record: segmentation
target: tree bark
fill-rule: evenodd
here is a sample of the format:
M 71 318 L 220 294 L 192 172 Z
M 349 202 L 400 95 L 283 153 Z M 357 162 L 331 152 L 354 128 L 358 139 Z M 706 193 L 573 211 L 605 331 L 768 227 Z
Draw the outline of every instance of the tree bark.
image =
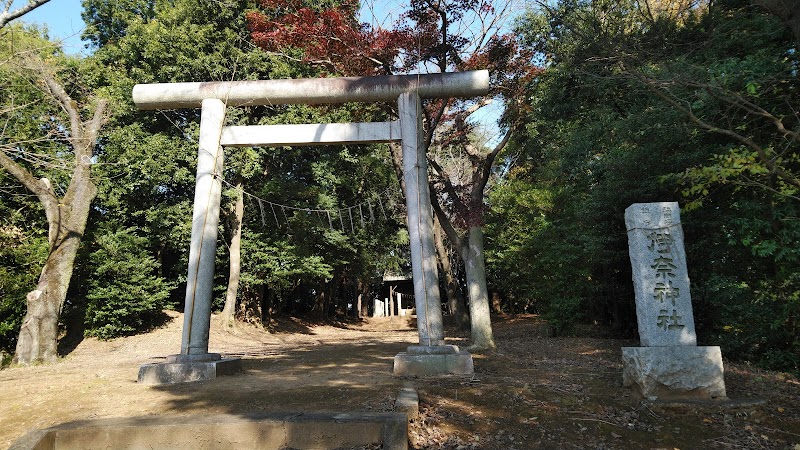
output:
M 471 348 L 477 350 L 487 350 L 496 348 L 493 336 L 490 314 L 488 291 L 486 284 L 484 249 L 484 239 L 482 230 L 480 226 L 470 226 L 467 246 L 464 250 L 463 258 L 465 263 L 469 300 L 472 344 Z
M 314 302 L 312 308 L 312 317 L 317 320 L 321 320 L 325 318 L 326 312 L 326 306 L 328 302 L 326 300 L 326 293 L 329 289 L 329 282 L 318 285 L 318 290 L 314 297 Z
M 471 331 L 473 343 L 472 348 L 476 350 L 495 348 L 489 312 L 489 301 L 486 281 L 483 236 L 481 228 L 483 220 L 483 203 L 484 191 L 490 177 L 493 164 L 498 155 L 510 140 L 511 131 L 507 131 L 501 140 L 491 152 L 484 153 L 469 141 L 464 142 L 463 146 L 472 167 L 470 179 L 467 184 L 471 186 L 468 198 L 464 201 L 443 168 L 435 160 L 430 160 L 430 165 L 437 172 L 444 191 L 452 203 L 450 207 L 453 216 L 462 218 L 466 225 L 466 235 L 462 237 L 455 228 L 447 213 L 445 213 L 436 195 L 431 195 L 431 204 L 441 227 L 465 265 L 470 314 Z M 456 129 L 463 132 L 468 130 L 466 118 L 481 106 L 477 104 L 456 118 Z M 437 192 L 435 188 L 431 182 L 431 192 Z
M 445 246 L 442 234 L 443 232 L 438 217 L 434 214 L 434 242 L 436 247 L 441 273 L 444 278 L 446 290 L 448 308 L 450 313 L 455 319 L 456 325 L 461 329 L 466 329 L 469 325 L 469 317 L 465 309 L 465 302 L 457 280 L 453 272 L 452 266 L 450 262 L 450 257 Z
M 369 317 L 369 311 L 370 301 L 371 297 L 369 296 L 370 292 L 370 285 L 368 281 L 359 281 L 360 316 L 359 314 L 359 318 Z
M 54 362 L 57 357 L 58 322 L 65 299 L 73 269 L 75 257 L 79 247 L 83 229 L 74 229 L 74 234 L 69 232 L 59 236 L 61 242 L 57 248 L 51 250 L 40 276 L 36 289 L 27 294 L 27 310 L 20 330 L 13 363 L 26 365 L 41 362 Z
M 229 276 L 225 302 L 220 318 L 223 328 L 232 330 L 235 326 L 235 321 L 236 301 L 240 278 L 241 262 L 241 239 L 244 210 L 244 198 L 241 181 L 236 185 L 237 195 L 234 210 L 234 214 L 229 253 Z
M 354 303 L 354 317 L 360 319 L 362 316 L 361 312 L 362 306 L 363 297 L 361 291 L 361 284 L 362 284 L 360 279 L 356 279 L 353 285 Z
M 54 362 L 57 356 L 58 322 L 65 300 L 80 243 L 85 231 L 91 204 L 98 191 L 91 179 L 91 160 L 99 131 L 105 120 L 106 100 L 100 100 L 90 121 L 82 122 L 78 105 L 48 71 L 44 66 L 41 75 L 49 93 L 70 119 L 68 140 L 75 156 L 75 165 L 64 198 L 58 199 L 47 178 L 37 179 L 26 169 L 0 151 L 0 164 L 30 191 L 36 194 L 43 206 L 48 224 L 49 253 L 35 289 L 27 294 L 27 310 L 21 326 L 13 363 L 25 365 L 40 362 Z
M 436 198 L 432 196 L 431 201 L 435 213 L 443 230 L 453 245 L 465 265 L 465 270 L 470 316 L 472 346 L 470 348 L 474 350 L 490 350 L 496 347 L 494 342 L 490 316 L 488 292 L 486 285 L 483 233 L 481 227 L 481 221 L 473 217 L 473 222 L 468 225 L 467 234 L 463 239 L 453 226 Z M 475 205 L 472 210 L 476 210 Z

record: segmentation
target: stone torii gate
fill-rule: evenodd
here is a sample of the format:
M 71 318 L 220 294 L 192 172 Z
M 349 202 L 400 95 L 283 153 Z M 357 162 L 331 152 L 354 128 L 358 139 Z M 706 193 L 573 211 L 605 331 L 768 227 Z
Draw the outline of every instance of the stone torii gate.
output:
M 240 371 L 240 359 L 226 359 L 208 351 L 215 255 L 222 185 L 223 147 L 316 145 L 346 143 L 401 142 L 403 155 L 403 174 L 406 187 L 407 221 L 410 241 L 419 344 L 395 356 L 394 375 L 469 374 L 473 372 L 472 355 L 455 346 L 445 345 L 427 172 L 427 163 L 423 141 L 421 98 L 471 97 L 488 93 L 489 80 L 488 71 L 395 76 L 149 84 L 136 85 L 133 90 L 133 100 L 139 109 L 201 108 L 199 147 L 185 305 L 185 315 L 180 354 L 168 357 L 165 363 L 142 365 L 139 372 L 139 381 L 146 384 L 159 384 L 202 380 Z M 397 100 L 399 120 L 388 122 L 254 126 L 224 126 L 226 107 L 286 104 L 329 104 L 351 102 L 381 102 Z

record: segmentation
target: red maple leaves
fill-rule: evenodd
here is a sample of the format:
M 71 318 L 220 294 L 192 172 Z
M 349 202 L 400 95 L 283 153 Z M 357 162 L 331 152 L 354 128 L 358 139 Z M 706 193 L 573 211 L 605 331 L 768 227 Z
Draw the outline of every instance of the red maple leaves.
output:
M 513 33 L 500 33 L 488 34 L 482 38 L 468 38 L 451 30 L 451 26 L 467 17 L 487 17 L 495 13 L 493 3 L 486 0 L 410 0 L 410 7 L 390 30 L 358 22 L 359 0 L 344 0 L 336 6 L 321 8 L 312 7 L 302 0 L 260 0 L 261 10 L 248 13 L 247 20 L 252 38 L 258 47 L 322 68 L 330 74 L 350 76 L 361 75 L 383 75 L 407 72 L 424 72 L 427 66 L 432 65 L 439 71 L 458 71 L 488 69 L 492 77 L 493 95 L 509 95 L 541 71 L 531 63 L 533 56 L 522 49 Z
M 301 59 L 305 62 L 323 67 L 330 72 L 343 75 L 377 75 L 394 73 L 397 69 L 398 55 L 405 46 L 410 35 L 406 29 L 385 30 L 358 23 L 357 17 L 358 1 L 346 0 L 338 6 L 320 10 L 313 9 L 296 0 L 261 0 L 262 11 L 248 13 L 247 20 L 255 44 L 268 51 L 289 55 L 293 51 L 301 53 Z

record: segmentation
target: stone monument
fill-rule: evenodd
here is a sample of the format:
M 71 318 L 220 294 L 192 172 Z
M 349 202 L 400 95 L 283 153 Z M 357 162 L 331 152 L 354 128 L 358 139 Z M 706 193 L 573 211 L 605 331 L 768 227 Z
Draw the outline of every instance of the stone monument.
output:
M 623 347 L 623 386 L 636 388 L 647 399 L 726 399 L 720 347 L 697 346 L 690 293 L 683 233 L 680 220 L 680 210 L 677 202 L 633 204 L 625 210 L 625 217 L 633 275 L 640 347 Z

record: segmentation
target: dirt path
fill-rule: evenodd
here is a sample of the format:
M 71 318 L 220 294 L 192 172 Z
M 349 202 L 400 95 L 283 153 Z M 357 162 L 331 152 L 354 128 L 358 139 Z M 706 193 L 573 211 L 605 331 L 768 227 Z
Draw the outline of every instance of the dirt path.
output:
M 726 363 L 726 381 L 729 395 L 738 401 L 737 405 L 666 405 L 641 401 L 621 386 L 620 341 L 600 338 L 548 339 L 544 324 L 534 317 L 497 319 L 495 327 L 499 348 L 493 355 L 475 355 L 476 376 L 413 380 L 420 394 L 423 414 L 411 427 L 410 437 L 413 448 L 469 449 L 584 448 L 777 448 L 800 449 L 800 382 L 786 374 L 757 371 Z M 135 383 L 139 364 L 157 361 L 180 350 L 180 317 L 149 334 L 105 342 L 86 338 L 71 354 L 55 365 L 0 370 L 0 449 L 27 431 L 77 419 L 150 415 L 233 414 L 278 411 L 391 411 L 394 397 L 407 380 L 391 377 L 392 357 L 417 339 L 416 331 L 403 319 L 376 319 L 358 326 L 313 326 L 297 322 L 283 322 L 282 331 L 270 333 L 243 324 L 236 335 L 212 330 L 210 350 L 243 358 L 244 374 L 201 383 L 156 387 L 144 387 Z M 463 344 L 462 336 L 449 339 L 452 343 Z

